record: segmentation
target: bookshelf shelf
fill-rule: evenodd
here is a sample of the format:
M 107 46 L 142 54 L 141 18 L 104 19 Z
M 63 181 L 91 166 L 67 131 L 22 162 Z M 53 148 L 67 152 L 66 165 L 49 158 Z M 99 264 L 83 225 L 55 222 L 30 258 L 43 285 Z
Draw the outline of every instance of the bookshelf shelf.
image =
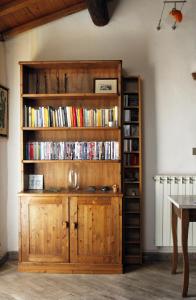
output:
M 135 168 L 140 168 L 142 166 L 138 165 L 134 165 L 128 166 L 129 165 L 124 165 L 122 166 L 126 169 L 128 169 L 132 168 L 130 169 Z M 126 184 L 126 181 L 125 182 Z
M 135 106 L 134 105 L 130 106 L 125 106 L 124 109 L 139 109 L 139 106 Z
M 116 128 L 117 127 L 23 127 L 22 130 L 27 131 L 70 131 L 85 130 L 90 131 L 94 130 L 103 131 L 120 131 L 120 127 Z
M 142 263 L 142 234 L 141 230 L 142 210 L 142 158 L 142 147 L 141 104 L 141 81 L 140 77 L 133 76 L 123 78 L 123 114 L 122 118 L 123 140 L 122 158 L 123 180 L 124 208 L 125 237 L 124 242 L 125 259 L 124 260 L 126 265 Z
M 126 241 L 125 243 L 129 245 L 140 244 L 140 240 L 134 240 L 130 241 Z
M 120 163 L 120 160 L 25 160 L 21 161 L 25 164 L 40 163 L 45 163 L 49 164 L 56 163 L 68 164 L 72 163 L 89 164 L 113 164 Z
M 50 100 L 61 99 L 67 99 L 74 98 L 75 100 L 86 99 L 97 100 L 97 99 L 101 100 L 116 98 L 118 99 L 119 95 L 115 93 L 101 93 L 97 94 L 93 93 L 58 93 L 54 94 L 22 94 L 22 99 L 38 99 L 47 100 L 52 99 Z
M 19 236 L 20 251 L 19 258 L 19 271 L 27 271 L 71 273 L 122 273 L 122 190 L 121 171 L 122 167 L 121 154 L 121 106 L 122 61 L 72 61 L 40 62 L 20 62 L 20 69 L 21 87 L 20 94 L 21 118 L 20 122 L 21 140 L 21 192 L 19 196 L 20 217 Z M 95 82 L 97 78 L 115 79 L 117 86 L 114 93 L 95 93 Z M 85 246 L 89 249 L 97 249 L 98 256 L 91 250 L 86 254 L 84 250 Z M 89 238 L 93 232 L 99 238 L 93 239 Z M 117 192 L 113 192 L 113 186 L 117 185 Z M 78 237 L 83 236 L 83 241 Z M 40 232 L 44 234 L 36 234 Z
M 126 210 L 125 214 L 139 214 L 140 212 L 140 210 Z

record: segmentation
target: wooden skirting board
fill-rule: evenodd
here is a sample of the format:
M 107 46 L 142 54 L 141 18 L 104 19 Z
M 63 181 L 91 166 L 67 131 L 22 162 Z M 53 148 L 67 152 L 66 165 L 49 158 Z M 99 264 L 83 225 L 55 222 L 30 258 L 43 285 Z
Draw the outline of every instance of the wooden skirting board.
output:
M 118 265 L 105 265 L 107 264 L 98 265 L 92 264 L 94 265 L 87 264 L 81 265 L 83 264 L 78 264 L 50 263 L 40 263 L 22 262 L 24 263 L 19 263 L 18 268 L 19 272 L 30 272 L 51 273 L 57 273 L 78 274 L 122 274 L 123 272 L 123 267 Z

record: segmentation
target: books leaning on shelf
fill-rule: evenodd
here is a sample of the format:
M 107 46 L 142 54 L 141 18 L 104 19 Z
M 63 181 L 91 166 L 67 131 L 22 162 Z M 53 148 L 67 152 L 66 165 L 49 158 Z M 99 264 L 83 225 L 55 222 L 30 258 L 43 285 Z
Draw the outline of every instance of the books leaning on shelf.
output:
M 26 159 L 29 160 L 119 160 L 119 142 L 115 141 L 91 141 L 85 142 L 87 141 L 69 142 L 65 141 L 59 142 L 45 142 L 28 142 L 26 145 Z
M 118 125 L 118 108 L 116 105 L 112 108 L 99 108 L 99 109 L 76 107 L 69 106 L 56 108 L 49 106 L 45 107 L 43 106 L 37 108 L 25 105 L 24 110 L 24 126 L 27 127 L 100 127 L 108 127 L 110 121 L 116 128 Z
M 125 125 L 123 126 L 124 132 L 124 136 L 126 137 L 130 137 L 130 136 L 134 137 L 138 137 L 139 135 L 139 129 L 138 125 Z
M 132 109 L 130 110 L 124 110 L 124 121 L 127 122 L 138 122 L 138 110 L 136 109 Z
M 124 97 L 124 107 L 134 106 L 138 106 L 139 101 L 138 96 L 138 94 L 134 94 L 135 93 L 131 94 L 125 94 Z

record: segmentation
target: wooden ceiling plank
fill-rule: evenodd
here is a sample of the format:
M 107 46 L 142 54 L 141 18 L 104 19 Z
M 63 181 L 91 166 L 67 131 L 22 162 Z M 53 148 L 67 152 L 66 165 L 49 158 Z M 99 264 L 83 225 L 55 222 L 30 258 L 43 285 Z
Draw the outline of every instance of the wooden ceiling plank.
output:
M 107 2 L 106 0 L 86 0 L 87 7 L 90 15 L 93 22 L 96 26 L 104 26 L 108 24 L 110 19 L 109 20 L 109 15 L 108 11 Z
M 12 1 L 2 6 L 0 6 L 0 17 L 5 16 L 12 13 L 12 14 L 19 10 L 29 6 L 30 5 L 38 1 L 36 0 L 16 0 Z
M 75 13 L 87 8 L 85 1 L 80 1 L 80 2 L 74 5 L 72 5 L 68 7 L 66 7 L 60 10 L 55 12 L 36 19 L 34 20 L 18 26 L 2 33 L 3 39 L 5 40 L 18 34 L 28 30 L 32 29 L 36 27 L 47 23 L 62 17 Z

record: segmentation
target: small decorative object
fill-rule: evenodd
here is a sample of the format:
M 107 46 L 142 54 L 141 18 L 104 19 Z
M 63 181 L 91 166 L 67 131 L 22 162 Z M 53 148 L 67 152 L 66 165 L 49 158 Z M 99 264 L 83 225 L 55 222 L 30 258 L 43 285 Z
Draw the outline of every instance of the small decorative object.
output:
M 75 167 L 73 167 L 69 170 L 68 175 L 68 188 L 71 190 L 78 190 L 79 188 L 79 173 L 77 168 Z
M 171 4 L 172 2 L 174 6 L 173 9 L 169 12 L 169 16 L 171 16 L 173 18 L 174 22 L 172 26 L 172 29 L 175 30 L 176 28 L 176 23 L 180 23 L 181 22 L 183 18 L 182 9 L 184 5 L 187 1 L 184 1 L 178 0 L 176 1 L 163 1 L 163 6 L 161 14 L 157 28 L 157 30 L 159 30 L 161 29 L 161 25 L 164 12 L 164 11 L 166 4 Z M 181 4 L 181 6 L 178 10 L 177 8 L 177 4 Z
M 44 76 L 44 78 L 45 90 L 46 95 L 48 92 L 47 77 L 47 73 L 45 71 Z
M 61 191 L 63 189 L 59 188 L 51 187 L 45 191 L 50 192 L 56 193 Z
M 96 187 L 94 186 L 88 186 L 86 190 L 89 192 L 95 192 L 96 191 Z
M 97 93 L 117 93 L 118 89 L 118 79 L 116 78 L 109 79 L 105 78 L 98 78 L 94 79 L 94 92 Z
M 115 127 L 116 126 L 115 121 L 109 121 L 108 124 L 109 127 Z
M 29 182 L 28 189 L 35 190 L 42 190 L 43 188 L 43 175 L 29 175 Z
M 39 92 L 40 85 L 38 72 L 36 72 L 36 94 L 40 93 Z
M 174 21 L 177 22 L 181 22 L 183 17 L 182 12 L 181 11 L 176 9 L 177 8 L 173 8 L 171 12 L 169 14 L 172 18 L 173 16 Z
M 0 136 L 7 137 L 8 135 L 8 89 L 2 86 L 0 86 Z
M 106 192 L 110 190 L 109 186 L 101 186 L 100 190 L 103 192 Z
M 118 189 L 118 185 L 114 184 L 112 187 L 113 192 L 116 193 L 117 193 Z
M 67 76 L 65 72 L 64 77 L 64 91 L 66 94 L 67 90 Z

